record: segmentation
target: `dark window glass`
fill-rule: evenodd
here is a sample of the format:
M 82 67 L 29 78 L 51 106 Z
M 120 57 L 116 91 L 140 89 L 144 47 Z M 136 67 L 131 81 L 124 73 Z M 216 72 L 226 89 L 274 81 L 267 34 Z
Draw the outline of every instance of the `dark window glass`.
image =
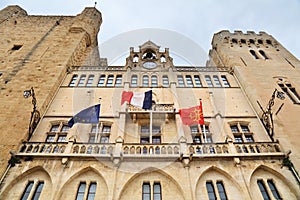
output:
M 217 199 L 216 196 L 214 189 L 213 184 L 212 182 L 206 182 L 206 187 L 209 199 L 210 200 L 216 200 Z
M 33 200 L 38 200 L 42 191 L 44 184 L 44 182 L 39 182 L 36 189 L 34 193 Z
M 22 195 L 21 200 L 27 200 L 32 188 L 34 184 L 33 180 L 32 182 L 31 180 L 27 185 Z
M 219 195 L 221 200 L 227 200 L 227 197 L 226 192 L 224 187 L 223 182 L 219 181 L 217 181 L 217 187 Z
M 158 81 L 157 76 L 153 75 L 151 78 L 151 86 L 153 87 L 157 87 L 158 85 Z
M 122 84 L 122 75 L 117 75 L 116 77 L 115 86 L 121 86 Z
M 238 126 L 236 125 L 232 125 L 230 126 L 232 133 L 238 133 L 239 131 Z
M 143 78 L 143 87 L 148 87 L 149 85 L 149 77 L 146 75 L 144 75 Z
M 131 78 L 131 87 L 137 87 L 137 75 L 133 75 Z
M 177 76 L 178 86 L 179 87 L 184 87 L 184 83 L 183 76 L 179 75 Z
M 86 183 L 85 182 L 81 182 L 78 188 L 77 195 L 76 196 L 76 200 L 83 200 L 84 199 L 84 195 L 86 186 Z
M 55 136 L 56 135 L 48 135 L 46 139 L 46 142 L 54 142 Z
M 80 80 L 79 78 L 78 86 L 82 87 L 82 85 L 83 87 L 85 82 L 86 76 L 87 75 L 81 75 Z
M 224 87 L 230 87 L 230 85 L 225 75 L 222 75 L 221 77 Z
M 160 183 L 154 183 L 153 188 L 153 200 L 161 200 L 161 187 Z
M 97 86 L 100 87 L 105 85 L 105 78 L 106 76 L 105 75 L 101 75 L 99 79 L 98 84 Z
M 221 84 L 217 75 L 214 75 L 213 77 L 215 84 L 216 87 L 221 87 Z
M 94 75 L 90 75 L 88 78 L 86 86 L 92 86 L 94 78 Z
M 145 200 L 151 200 L 151 191 L 150 184 L 148 183 L 143 183 L 142 190 L 142 199 Z
M 165 87 L 169 87 L 169 83 L 168 76 L 164 75 L 163 78 L 163 86 Z
M 235 142 L 239 143 L 243 143 L 243 140 L 241 135 L 234 135 L 235 141 Z
M 245 135 L 245 138 L 247 142 L 254 142 L 253 136 L 251 135 Z
M 259 58 L 254 50 L 250 50 L 251 55 L 256 59 L 260 59 Z
M 267 182 L 271 191 L 273 195 L 276 200 L 280 200 L 283 198 L 281 198 L 279 193 L 273 181 L 274 180 L 268 180 Z
M 95 183 L 91 183 L 89 187 L 88 193 L 87 200 L 94 200 L 95 198 L 97 184 Z
M 74 87 L 76 83 L 78 76 L 79 75 L 74 75 L 72 78 L 71 82 L 69 84 L 70 87 Z
M 66 140 L 66 135 L 59 135 L 57 141 L 58 142 L 65 142 Z
M 264 200 L 270 200 L 269 194 L 268 194 L 265 186 L 262 180 L 257 180 L 257 183 L 262 195 Z
M 190 75 L 186 75 L 186 82 L 188 87 L 193 87 L 192 77 Z
M 198 75 L 194 75 L 194 79 L 196 87 L 202 87 L 202 84 L 199 76 Z
M 107 84 L 105 85 L 109 87 L 113 86 L 114 76 L 115 75 L 109 75 L 107 79 Z
M 214 87 L 210 76 L 208 75 L 206 75 L 205 78 L 206 82 L 208 87 Z
M 50 130 L 50 132 L 58 132 L 59 128 L 59 125 L 53 125 Z

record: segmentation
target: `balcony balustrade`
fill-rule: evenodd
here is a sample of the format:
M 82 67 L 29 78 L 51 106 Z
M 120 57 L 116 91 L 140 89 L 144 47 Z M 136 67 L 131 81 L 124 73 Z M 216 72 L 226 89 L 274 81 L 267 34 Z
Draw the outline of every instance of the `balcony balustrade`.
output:
M 115 143 L 117 144 L 107 143 L 103 144 L 66 142 L 64 143 L 54 143 L 24 142 L 16 156 L 56 156 L 67 157 L 65 156 L 74 157 L 109 157 L 117 155 L 122 156 L 125 158 L 134 157 L 138 158 L 149 157 L 179 158 L 184 155 L 192 157 L 236 157 L 279 156 L 285 156 L 281 149 L 279 143 L 275 142 L 238 143 L 221 143 L 189 144 L 185 143 L 175 144 L 125 144 Z M 120 148 L 116 148 L 118 144 L 122 146 Z

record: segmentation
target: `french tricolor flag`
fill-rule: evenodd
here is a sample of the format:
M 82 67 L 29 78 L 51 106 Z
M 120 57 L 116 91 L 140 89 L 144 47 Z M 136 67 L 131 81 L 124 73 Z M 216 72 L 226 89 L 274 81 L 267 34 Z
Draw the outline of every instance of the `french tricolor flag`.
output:
M 145 109 L 151 109 L 152 105 L 152 90 L 150 90 L 146 92 L 136 92 L 124 91 L 122 92 L 122 96 L 121 105 L 125 102 L 127 101 L 130 104 L 137 107 Z

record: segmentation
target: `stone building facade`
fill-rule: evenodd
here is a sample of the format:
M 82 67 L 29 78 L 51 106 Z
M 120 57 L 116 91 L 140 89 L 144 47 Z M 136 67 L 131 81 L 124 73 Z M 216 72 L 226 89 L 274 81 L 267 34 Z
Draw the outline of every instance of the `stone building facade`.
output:
M 11 6 L 0 11 L 2 41 L 0 70 L 1 74 L 1 141 L 1 172 L 0 199 L 147 199 L 151 200 L 168 199 L 300 199 L 298 170 L 299 166 L 297 132 L 300 128 L 297 121 L 299 107 L 299 72 L 300 62 L 293 56 L 271 36 L 265 33 L 248 33 L 222 31 L 214 35 L 210 52 L 210 59 L 205 66 L 175 66 L 168 48 L 162 49 L 152 41 L 147 41 L 137 49 L 130 47 L 125 66 L 108 66 L 105 59 L 100 59 L 97 44 L 97 35 L 101 22 L 101 14 L 94 8 L 87 8 L 80 14 L 74 17 L 28 16 L 24 10 L 16 6 Z M 121 105 L 122 91 L 143 92 L 152 90 L 152 110 L 138 108 L 127 103 Z M 72 116 L 84 109 L 101 103 L 99 124 L 77 123 L 70 129 L 68 123 Z M 178 110 L 198 106 L 200 98 L 203 106 L 204 124 L 184 125 Z M 40 118 L 31 135 L 28 126 L 32 104 L 22 97 L 24 89 L 34 88 Z

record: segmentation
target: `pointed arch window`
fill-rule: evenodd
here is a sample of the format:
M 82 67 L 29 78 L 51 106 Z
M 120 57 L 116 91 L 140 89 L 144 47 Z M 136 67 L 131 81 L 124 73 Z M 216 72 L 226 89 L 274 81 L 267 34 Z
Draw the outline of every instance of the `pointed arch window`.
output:
M 32 181 L 28 182 L 28 183 L 22 195 L 21 200 L 27 200 L 31 191 L 32 187 L 33 187 L 34 183 L 35 182 Z
M 42 191 L 44 184 L 44 182 L 39 182 L 36 189 L 34 193 L 33 200 L 38 200 Z
M 87 198 L 89 200 L 94 200 L 95 198 L 97 184 L 94 182 L 92 182 L 89 187 Z
M 259 50 L 259 52 L 263 57 L 265 60 L 270 59 L 268 57 L 263 50 Z
M 251 50 L 249 51 L 252 56 L 256 59 L 260 59 L 259 58 L 254 50 Z

